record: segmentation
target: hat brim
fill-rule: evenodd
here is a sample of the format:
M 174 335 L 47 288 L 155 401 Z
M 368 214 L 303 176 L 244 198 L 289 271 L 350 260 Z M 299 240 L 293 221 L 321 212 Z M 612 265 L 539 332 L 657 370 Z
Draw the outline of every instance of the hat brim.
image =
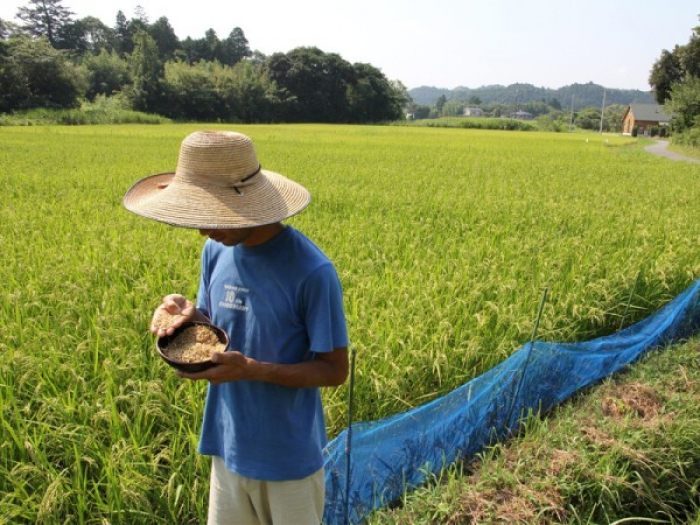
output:
M 310 203 L 310 194 L 303 186 L 275 172 L 261 170 L 252 181 L 233 187 L 224 187 L 220 185 L 194 184 L 178 179 L 173 172 L 149 176 L 135 183 L 127 192 L 123 200 L 126 209 L 141 216 L 174 226 L 196 229 L 233 229 L 260 226 L 275 223 L 293 216 L 303 210 Z

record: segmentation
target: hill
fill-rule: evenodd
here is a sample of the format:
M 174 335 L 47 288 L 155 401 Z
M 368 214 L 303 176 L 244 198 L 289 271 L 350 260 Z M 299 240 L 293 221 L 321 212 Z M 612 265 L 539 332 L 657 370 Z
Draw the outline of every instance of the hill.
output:
M 458 87 L 452 90 L 443 88 L 424 86 L 407 90 L 416 103 L 423 105 L 432 106 L 439 97 L 443 95 L 449 100 L 466 101 L 473 97 L 477 97 L 483 105 L 496 103 L 505 104 L 524 104 L 529 102 L 558 100 L 563 108 L 571 108 L 572 102 L 575 110 L 590 106 L 601 106 L 605 90 L 606 105 L 613 104 L 627 105 L 633 103 L 655 103 L 652 93 L 639 90 L 611 89 L 591 82 L 586 84 L 574 84 L 556 89 L 535 86 L 530 84 L 513 84 L 508 86 L 498 85 L 483 86 L 478 88 Z

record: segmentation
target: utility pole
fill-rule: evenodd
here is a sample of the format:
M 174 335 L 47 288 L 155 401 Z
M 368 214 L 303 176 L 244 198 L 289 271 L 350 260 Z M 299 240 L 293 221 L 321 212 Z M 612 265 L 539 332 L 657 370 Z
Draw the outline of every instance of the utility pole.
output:
M 604 88 L 603 100 L 602 104 L 601 113 L 600 130 L 600 134 L 604 133 L 603 132 L 604 109 L 605 107 L 606 89 Z
M 569 131 L 572 131 L 573 127 L 574 113 L 574 94 L 572 94 L 571 111 L 569 129 Z

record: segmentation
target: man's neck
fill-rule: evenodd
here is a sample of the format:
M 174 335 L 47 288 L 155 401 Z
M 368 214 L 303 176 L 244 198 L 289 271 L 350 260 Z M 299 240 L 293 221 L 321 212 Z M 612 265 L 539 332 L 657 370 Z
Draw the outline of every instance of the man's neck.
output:
M 270 240 L 278 235 L 283 231 L 285 227 L 281 222 L 270 224 L 252 228 L 250 236 L 241 244 L 248 246 L 254 246 L 262 244 Z

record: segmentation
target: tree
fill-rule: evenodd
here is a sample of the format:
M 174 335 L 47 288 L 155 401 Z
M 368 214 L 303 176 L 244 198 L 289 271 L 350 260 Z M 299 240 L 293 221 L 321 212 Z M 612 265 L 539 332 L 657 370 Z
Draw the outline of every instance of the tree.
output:
M 684 131 L 693 127 L 700 127 L 700 77 L 694 76 L 688 76 L 680 82 L 673 85 L 670 96 L 665 106 L 667 112 L 671 114 L 675 115 L 672 121 L 675 131 Z
M 220 48 L 219 59 L 223 64 L 232 66 L 246 58 L 252 56 L 247 40 L 242 29 L 236 26 L 231 32 L 227 38 L 221 42 Z
M 284 120 L 311 122 L 348 122 L 351 118 L 351 113 L 346 95 L 347 91 L 357 81 L 353 66 L 336 54 L 327 54 L 315 47 L 299 47 L 286 54 L 276 53 L 268 58 L 265 65 L 266 74 L 282 91 L 294 99 L 294 103 L 287 106 L 287 111 L 283 116 Z
M 103 95 L 110 96 L 120 91 L 131 82 L 127 63 L 114 51 L 108 51 L 103 48 L 99 55 L 95 56 L 89 55 L 84 61 L 84 65 L 88 73 L 88 86 L 86 92 L 86 97 L 92 101 L 99 95 Z
M 89 54 L 97 54 L 103 49 L 111 49 L 114 47 L 115 39 L 113 30 L 94 17 L 89 16 L 84 18 L 64 24 L 58 31 L 58 39 L 57 48 L 68 50 L 75 56 L 83 56 Z
M 407 90 L 400 82 L 393 84 L 387 80 L 380 70 L 368 64 L 356 63 L 354 66 L 356 81 L 348 86 L 347 95 L 350 112 L 350 122 L 372 122 L 396 120 L 401 117 L 403 108 L 406 103 Z
M 655 99 L 659 104 L 663 104 L 668 98 L 671 91 L 672 85 L 682 80 L 684 75 L 679 56 L 681 54 L 677 45 L 672 53 L 667 50 L 663 50 L 661 55 L 654 64 L 650 72 L 649 83 L 653 90 Z
M 164 74 L 164 66 L 160 59 L 155 41 L 144 30 L 137 32 L 134 38 L 134 50 L 128 60 L 129 68 L 133 81 L 131 96 L 133 105 L 135 109 L 148 112 L 158 112 L 161 79 Z
M 693 33 L 688 43 L 682 46 L 676 45 L 672 51 L 664 50 L 654 64 L 650 73 L 649 83 L 654 91 L 655 98 L 659 104 L 663 104 L 670 96 L 673 85 L 681 81 L 687 76 L 700 77 L 700 26 L 693 28 Z
M 120 55 L 123 56 L 133 53 L 135 44 L 136 33 L 149 31 L 148 17 L 146 15 L 144 10 L 141 6 L 137 6 L 135 10 L 135 15 L 131 20 L 127 20 L 125 14 L 120 10 L 117 12 L 114 30 L 116 47 Z
M 29 79 L 23 74 L 21 66 L 11 50 L 12 45 L 0 40 L 0 112 L 8 112 L 20 108 L 25 101 L 29 98 Z
M 71 16 L 73 13 L 61 5 L 62 0 L 30 0 L 28 6 L 18 8 L 17 17 L 25 22 L 24 29 L 31 35 L 37 37 L 45 37 L 53 48 L 59 48 L 59 35 L 62 27 L 71 22 Z
M 77 107 L 86 87 L 85 71 L 71 62 L 64 53 L 53 48 L 45 38 L 32 39 L 25 37 L 10 40 L 6 55 L 3 60 L 5 67 L 0 68 L 0 82 L 3 86 L 3 92 L 10 93 L 9 101 L 5 100 L 5 110 L 25 109 L 39 107 L 68 108 Z
M 203 58 L 208 61 L 220 60 L 221 50 L 221 43 L 215 30 L 210 28 L 205 33 L 204 41 L 206 45 L 204 46 L 205 54 Z
M 594 107 L 587 107 L 577 112 L 575 119 L 575 125 L 583 129 L 592 130 L 600 130 L 601 112 L 600 108 Z
M 221 96 L 224 103 L 225 113 L 231 121 L 241 121 L 246 123 L 263 122 L 270 122 L 275 120 L 276 110 L 277 105 L 281 103 L 284 97 L 275 84 L 268 79 L 263 72 L 262 67 L 247 61 L 240 61 L 232 67 L 221 66 L 221 72 L 217 76 L 217 89 Z
M 440 95 L 436 101 L 435 106 L 437 111 L 440 116 L 447 101 L 446 95 L 442 94 L 444 95 Z
M 114 31 L 116 48 L 118 53 L 123 56 L 133 51 L 133 45 L 129 31 L 129 25 L 125 15 L 120 9 L 116 16 Z
M 165 70 L 163 82 L 164 100 L 163 99 L 164 114 L 170 118 L 203 121 L 211 121 L 221 117 L 221 102 L 216 90 L 214 70 L 214 64 L 210 62 L 199 62 L 193 65 L 183 62 L 168 62 L 165 66 Z
M 158 20 L 148 27 L 148 32 L 155 42 L 162 60 L 165 61 L 172 59 L 175 55 L 176 51 L 180 48 L 180 42 L 169 22 L 166 17 L 160 17 Z

